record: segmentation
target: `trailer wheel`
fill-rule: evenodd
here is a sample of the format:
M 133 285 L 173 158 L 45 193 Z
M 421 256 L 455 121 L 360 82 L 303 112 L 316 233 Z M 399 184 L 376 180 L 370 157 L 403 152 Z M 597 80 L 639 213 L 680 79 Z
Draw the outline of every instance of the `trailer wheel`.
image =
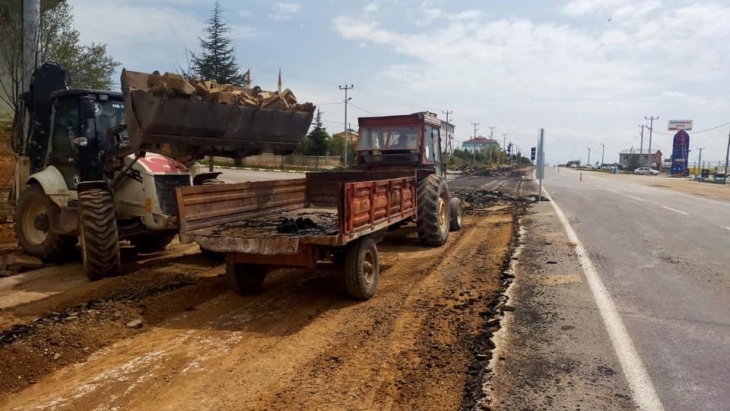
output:
M 460 199 L 456 198 L 451 198 L 449 202 L 450 214 L 450 231 L 460 231 L 462 227 L 463 209 L 462 203 Z
M 444 179 L 435 174 L 431 174 L 419 182 L 418 191 L 418 207 L 417 224 L 418 238 L 422 244 L 430 246 L 441 246 L 447 241 L 449 230 L 449 199 L 447 187 Z
M 379 260 L 377 248 L 373 239 L 369 237 L 364 238 L 350 243 L 347 247 L 345 255 L 344 280 L 344 285 L 346 293 L 352 298 L 362 300 L 368 300 L 376 293 L 379 277 Z
M 226 269 L 227 274 L 235 291 L 241 295 L 250 295 L 259 293 L 262 289 L 262 286 L 268 271 L 266 267 L 258 265 L 248 264 L 239 264 L 231 262 L 228 258 Z
M 175 233 L 169 233 L 165 234 L 150 234 L 130 239 L 130 243 L 134 246 L 137 251 L 141 253 L 147 253 L 163 251 L 174 239 L 177 234 Z
M 79 229 L 84 270 L 91 281 L 119 275 L 121 262 L 120 257 L 118 233 L 113 197 L 109 191 L 102 189 L 92 188 L 78 193 L 79 214 L 80 220 Z
M 34 184 L 27 187 L 20 196 L 16 206 L 14 230 L 19 243 L 22 249 L 29 254 L 41 258 L 53 260 L 62 259 L 75 245 L 78 239 L 74 236 L 65 236 L 54 233 L 53 229 L 58 223 L 60 208 L 46 195 L 41 186 Z

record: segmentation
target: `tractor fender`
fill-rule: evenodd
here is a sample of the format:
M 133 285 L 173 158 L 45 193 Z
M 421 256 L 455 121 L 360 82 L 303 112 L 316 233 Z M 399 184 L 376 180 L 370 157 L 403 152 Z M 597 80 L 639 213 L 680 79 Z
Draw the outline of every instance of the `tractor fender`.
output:
M 26 184 L 39 184 L 47 195 L 60 207 L 66 207 L 70 200 L 74 200 L 78 197 L 76 191 L 69 190 L 65 180 L 60 171 L 54 166 L 48 166 L 43 170 L 33 174 L 27 179 Z

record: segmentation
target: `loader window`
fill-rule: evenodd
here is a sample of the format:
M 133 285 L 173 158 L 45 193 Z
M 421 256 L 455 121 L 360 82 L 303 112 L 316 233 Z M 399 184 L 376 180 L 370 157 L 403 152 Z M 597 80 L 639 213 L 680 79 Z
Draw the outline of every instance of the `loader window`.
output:
M 76 152 L 75 147 L 72 142 L 73 139 L 79 137 L 78 134 L 80 132 L 79 123 L 78 101 L 74 99 L 68 99 L 59 101 L 54 113 L 54 122 L 52 142 L 52 157 L 56 162 L 67 163 L 75 161 Z

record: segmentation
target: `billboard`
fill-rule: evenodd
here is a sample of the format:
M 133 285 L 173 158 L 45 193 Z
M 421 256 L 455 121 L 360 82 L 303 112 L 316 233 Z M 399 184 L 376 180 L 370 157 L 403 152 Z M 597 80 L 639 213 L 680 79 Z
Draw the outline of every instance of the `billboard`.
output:
M 689 152 L 689 148 L 690 138 L 688 133 L 684 130 L 680 130 L 674 135 L 673 142 L 673 148 L 671 158 L 671 170 L 670 174 L 673 176 L 685 176 L 688 174 Z
M 671 131 L 677 131 L 682 130 L 691 131 L 692 129 L 693 124 L 693 120 L 669 120 L 668 125 L 668 130 Z

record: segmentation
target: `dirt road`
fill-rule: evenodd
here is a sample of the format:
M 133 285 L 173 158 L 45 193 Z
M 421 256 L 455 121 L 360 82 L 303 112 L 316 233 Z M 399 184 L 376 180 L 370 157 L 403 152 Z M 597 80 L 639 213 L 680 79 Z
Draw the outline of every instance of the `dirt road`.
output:
M 502 269 L 512 250 L 517 212 L 514 207 L 498 207 L 490 212 L 465 217 L 466 229 L 452 235 L 444 248 L 421 248 L 412 227 L 391 233 L 380 246 L 382 271 L 378 292 L 372 300 L 360 303 L 344 299 L 327 272 L 280 270 L 267 277 L 263 294 L 244 298 L 231 292 L 222 275 L 224 268 L 183 245 L 174 247 L 169 255 L 128 266 L 129 275 L 89 284 L 76 278 L 80 273 L 65 274 L 74 285 L 50 296 L 0 310 L 0 367 L 0 408 L 12 410 L 39 409 L 76 410 L 214 409 L 229 410 L 358 410 L 387 409 L 452 410 L 469 408 L 476 400 L 491 348 L 488 338 L 494 329 L 485 328 L 503 284 Z

